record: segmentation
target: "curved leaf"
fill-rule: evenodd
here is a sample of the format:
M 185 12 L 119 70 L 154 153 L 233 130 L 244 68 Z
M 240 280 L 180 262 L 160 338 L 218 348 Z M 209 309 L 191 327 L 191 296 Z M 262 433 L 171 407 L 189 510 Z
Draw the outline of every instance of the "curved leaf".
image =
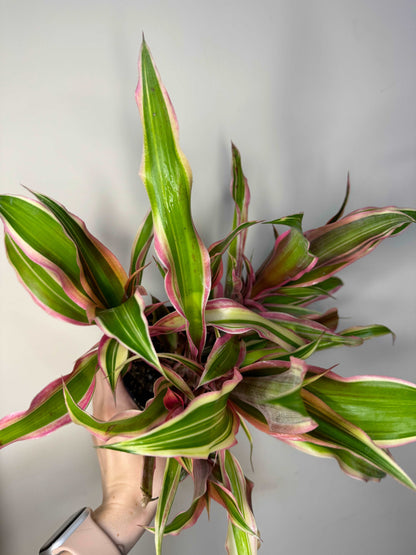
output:
M 94 388 L 95 382 L 94 378 L 97 366 L 97 352 L 94 350 L 80 358 L 76 363 L 72 372 L 53 381 L 36 396 L 27 410 L 9 415 L 0 420 L 0 447 L 3 447 L 15 441 L 25 439 L 38 438 L 48 434 L 71 421 L 65 402 L 63 388 L 66 387 L 77 402 L 84 408 L 89 404 Z
M 88 318 L 85 310 L 76 304 L 65 292 L 62 286 L 41 266 L 32 261 L 18 246 L 6 232 L 5 239 L 6 251 L 10 262 L 16 271 L 19 278 L 37 304 L 47 312 L 54 316 L 75 324 L 89 324 Z
M 140 59 L 139 80 L 136 92 L 136 97 L 143 123 L 144 143 L 143 156 L 140 173 L 148 193 L 151 205 L 154 226 L 156 251 L 166 270 L 165 283 L 166 290 L 173 305 L 186 319 L 190 338 L 196 349 L 201 351 L 205 340 L 204 308 L 207 301 L 210 287 L 209 255 L 197 233 L 192 222 L 190 201 L 191 185 L 191 171 L 188 163 L 179 146 L 177 120 L 167 93 L 162 84 L 145 42 L 143 41 Z
M 310 384 L 307 388 L 341 416 L 366 432 L 378 446 L 390 447 L 416 441 L 416 385 L 402 380 L 378 376 L 357 376 L 349 378 L 343 378 L 331 372 Z
M 229 447 L 235 443 L 235 436 L 238 426 L 238 422 L 234 413 L 227 405 L 228 396 L 242 377 L 237 374 L 233 379 L 225 382 L 221 390 L 205 393 L 197 397 L 178 415 L 142 436 L 130 440 L 107 445 L 104 447 L 139 454 L 170 457 L 183 456 L 187 457 L 206 458 L 212 452 Z

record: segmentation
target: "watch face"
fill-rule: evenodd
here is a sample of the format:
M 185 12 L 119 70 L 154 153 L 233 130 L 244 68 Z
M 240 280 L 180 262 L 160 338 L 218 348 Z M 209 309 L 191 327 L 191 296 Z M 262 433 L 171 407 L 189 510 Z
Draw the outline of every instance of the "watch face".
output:
M 60 546 L 81 524 L 88 516 L 89 512 L 89 509 L 84 507 L 75 513 L 64 522 L 60 527 L 45 543 L 41 548 L 38 555 L 52 555 L 52 550 Z

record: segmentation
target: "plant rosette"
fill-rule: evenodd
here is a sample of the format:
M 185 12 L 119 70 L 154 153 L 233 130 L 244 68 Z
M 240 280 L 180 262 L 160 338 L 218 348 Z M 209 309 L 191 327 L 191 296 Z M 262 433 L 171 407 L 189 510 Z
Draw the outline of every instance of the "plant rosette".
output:
M 392 333 L 383 325 L 367 325 L 339 330 L 337 309 L 320 312 L 313 303 L 330 298 L 343 285 L 336 273 L 373 250 L 384 239 L 398 234 L 416 220 L 416 210 L 392 207 L 360 209 L 344 216 L 349 187 L 342 207 L 328 223 L 306 232 L 302 228 L 302 213 L 263 222 L 248 220 L 250 194 L 238 149 L 232 144 L 231 194 L 235 205 L 229 235 L 206 248 L 197 232 L 191 214 L 191 169 L 180 147 L 175 113 L 147 46 L 143 40 L 136 97 L 143 125 L 144 145 L 140 174 L 147 191 L 151 207 L 134 240 L 128 274 L 110 251 L 90 233 L 82 221 L 57 202 L 39 193 L 33 193 L 34 199 L 0 194 L 0 213 L 5 229 L 5 246 L 10 263 L 36 303 L 53 316 L 78 325 L 96 325 L 103 333 L 101 341 L 77 361 L 72 371 L 43 388 L 27 410 L 4 417 L 0 422 L 0 445 L 4 447 L 14 441 L 44 436 L 73 420 L 104 440 L 106 448 L 167 460 L 153 528 L 156 553 L 160 555 L 163 537 L 193 525 L 213 499 L 226 509 L 228 520 L 226 547 L 229 554 L 256 554 L 260 539 L 250 499 L 253 486 L 230 449 L 236 442 L 240 426 L 252 443 L 247 422 L 267 434 L 311 455 L 335 459 L 346 474 L 364 480 L 379 480 L 387 474 L 413 490 L 416 485 L 392 457 L 387 448 L 416 440 L 416 385 L 399 379 L 374 376 L 341 377 L 329 369 L 317 367 L 305 362 L 314 352 L 343 345 L 357 346 L 370 338 Z M 87 411 L 98 371 L 104 372 L 113 390 L 121 378 L 141 409 L 126 418 L 109 422 L 98 421 Z M 271 225 L 273 236 L 270 253 L 258 269 L 254 269 L 244 250 L 248 231 L 253 225 Z M 141 284 L 147 257 L 152 241 L 168 299 L 160 300 L 150 296 Z M 171 507 L 181 480 L 189 475 L 194 483 L 194 496 L 189 509 L 171 518 Z

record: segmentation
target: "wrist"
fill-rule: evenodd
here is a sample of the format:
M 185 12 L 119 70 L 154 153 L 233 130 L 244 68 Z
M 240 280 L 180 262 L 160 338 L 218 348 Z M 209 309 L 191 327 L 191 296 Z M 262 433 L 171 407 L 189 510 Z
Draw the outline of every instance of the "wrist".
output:
M 91 515 L 96 524 L 105 532 L 118 548 L 122 554 L 127 554 L 138 541 L 153 518 L 156 510 L 156 501 L 150 502 L 144 509 L 138 499 L 133 503 L 128 504 L 115 500 L 110 501 L 104 501 Z

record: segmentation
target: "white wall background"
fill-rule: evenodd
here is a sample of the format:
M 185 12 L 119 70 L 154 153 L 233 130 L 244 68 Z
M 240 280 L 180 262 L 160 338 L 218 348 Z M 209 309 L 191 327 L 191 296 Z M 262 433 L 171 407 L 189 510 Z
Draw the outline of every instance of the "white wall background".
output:
M 305 228 L 318 226 L 334 214 L 343 199 L 347 170 L 351 172 L 352 192 L 349 210 L 368 205 L 415 206 L 416 196 L 416 3 L 411 0 L 369 1 L 211 0 L 70 0 L 0 0 L 0 192 L 21 193 L 20 183 L 55 197 L 88 222 L 89 228 L 127 263 L 131 241 L 147 207 L 144 189 L 137 176 L 142 144 L 140 121 L 134 98 L 140 40 L 143 30 L 175 106 L 180 123 L 182 144 L 194 171 L 193 207 L 198 229 L 208 244 L 228 231 L 231 205 L 228 199 L 231 139 L 240 149 L 252 192 L 251 218 L 271 218 L 305 210 Z M 237 448 L 248 475 L 255 479 L 254 507 L 263 540 L 262 555 L 337 554 L 412 555 L 416 550 L 416 495 L 387 477 L 381 484 L 362 484 L 343 475 L 334 462 L 309 457 L 271 439 L 255 434 L 255 475 L 251 473 L 245 439 Z M 100 501 L 99 475 L 89 435 L 74 424 L 44 439 L 17 443 L 0 452 L 0 554 L 23 555 L 36 552 L 45 539 L 68 515 L 82 505 L 97 506 Z M 347 284 L 336 300 L 347 324 L 385 323 L 398 334 L 394 347 L 388 337 L 374 340 L 359 349 L 331 351 L 314 359 L 325 366 L 342 360 L 338 370 L 344 375 L 376 373 L 415 379 L 415 230 L 411 229 L 340 275 Z M 25 409 L 38 390 L 54 378 L 69 371 L 75 359 L 97 340 L 97 331 L 54 321 L 36 306 L 14 277 L 2 250 L 0 277 L 0 414 Z M 164 542 L 166 555 L 223 553 L 226 527 L 223 509 L 213 506 L 210 523 L 204 515 L 196 527 Z M 416 478 L 415 447 L 396 449 L 396 459 Z M 249 242 L 256 261 L 269 249 L 270 234 L 254 235 Z M 153 553 L 151 535 L 143 539 L 132 553 Z

